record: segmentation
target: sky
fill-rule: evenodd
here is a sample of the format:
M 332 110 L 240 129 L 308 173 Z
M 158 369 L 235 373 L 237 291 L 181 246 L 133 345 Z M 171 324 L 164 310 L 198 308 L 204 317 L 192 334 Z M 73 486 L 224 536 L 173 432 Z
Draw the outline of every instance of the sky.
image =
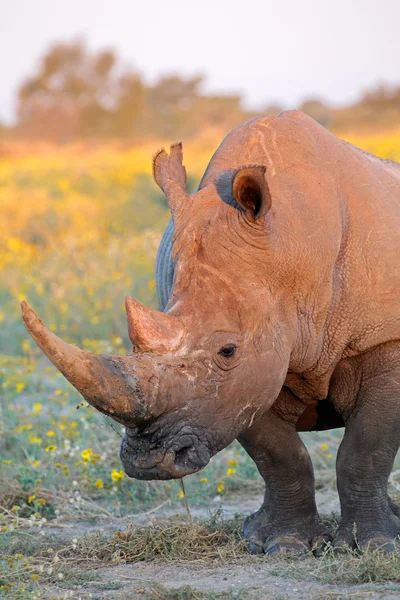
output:
M 12 122 L 15 114 L 16 91 L 22 80 L 34 73 L 40 58 L 53 41 L 67 41 L 77 37 L 85 39 L 91 50 L 114 48 L 124 63 L 136 68 L 149 84 L 161 75 L 176 73 L 187 75 L 202 74 L 206 77 L 204 92 L 241 93 L 247 107 L 259 109 L 275 102 L 285 108 L 294 108 L 304 99 L 318 97 L 333 105 L 342 105 L 357 99 L 362 92 L 380 83 L 400 85 L 400 0 L 196 0 L 9 0 L 0 0 L 0 121 Z

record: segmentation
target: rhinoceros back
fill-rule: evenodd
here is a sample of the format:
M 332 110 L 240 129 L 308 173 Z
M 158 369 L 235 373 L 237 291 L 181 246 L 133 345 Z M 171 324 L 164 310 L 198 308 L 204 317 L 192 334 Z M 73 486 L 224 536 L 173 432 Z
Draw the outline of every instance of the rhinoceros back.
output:
M 164 311 L 172 291 L 174 272 L 174 264 L 172 258 L 172 239 L 174 231 L 173 221 L 171 220 L 166 229 L 163 236 L 158 250 L 156 262 L 156 286 L 160 310 Z

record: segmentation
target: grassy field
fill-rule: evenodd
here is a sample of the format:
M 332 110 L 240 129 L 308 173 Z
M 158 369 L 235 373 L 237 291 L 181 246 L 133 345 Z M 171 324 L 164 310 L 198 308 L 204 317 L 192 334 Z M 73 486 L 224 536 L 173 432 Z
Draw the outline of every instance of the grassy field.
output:
M 15 599 L 80 597 L 79 589 L 91 589 L 92 598 L 120 597 L 95 587 L 94 555 L 100 566 L 146 560 L 183 561 L 249 561 L 234 520 L 229 527 L 208 517 L 206 508 L 212 512 L 224 503 L 243 513 L 243 498 L 261 496 L 262 484 L 254 465 L 236 443 L 215 457 L 206 469 L 185 479 L 186 498 L 193 513 L 203 520 L 192 525 L 186 521 L 155 526 L 147 523 L 151 515 L 169 516 L 186 511 L 185 497 L 179 482 L 138 482 L 125 477 L 118 459 L 121 428 L 89 407 L 32 343 L 21 322 L 19 302 L 27 298 L 54 332 L 86 349 L 111 353 L 130 352 L 123 305 L 126 293 L 156 308 L 154 265 L 158 242 L 170 215 L 164 199 L 151 178 L 151 155 L 156 148 L 125 149 L 110 147 L 89 151 L 83 148 L 43 149 L 28 148 L 1 159 L 0 173 L 0 594 Z M 283 577 L 303 579 L 302 573 L 316 581 L 356 584 L 374 581 L 399 583 L 399 556 L 388 559 L 351 557 L 342 563 L 327 554 L 317 569 L 316 562 L 284 562 L 277 568 Z M 318 490 L 333 498 L 335 454 L 342 434 L 336 431 L 304 436 L 315 465 Z M 190 188 L 194 189 L 217 143 L 204 138 L 184 148 Z M 378 138 L 348 139 L 352 142 L 391 160 L 400 160 L 400 134 Z M 184 588 L 175 596 L 151 583 L 139 598 L 246 598 L 223 591 L 220 596 Z M 400 472 L 394 474 L 391 491 L 400 492 Z M 142 529 L 125 530 L 128 522 L 143 522 Z M 93 530 L 99 522 L 105 537 L 100 539 Z M 124 557 L 120 560 L 122 540 L 125 545 Z M 99 559 L 99 546 L 105 551 Z M 106 523 L 116 525 L 109 531 Z

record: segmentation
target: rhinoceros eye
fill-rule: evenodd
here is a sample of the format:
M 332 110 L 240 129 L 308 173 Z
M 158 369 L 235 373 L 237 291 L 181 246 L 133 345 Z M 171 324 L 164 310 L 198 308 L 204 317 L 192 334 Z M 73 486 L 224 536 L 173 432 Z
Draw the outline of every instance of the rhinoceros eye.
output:
M 230 358 L 234 356 L 236 351 L 236 345 L 234 344 L 228 344 L 220 349 L 219 354 L 225 357 L 226 358 Z

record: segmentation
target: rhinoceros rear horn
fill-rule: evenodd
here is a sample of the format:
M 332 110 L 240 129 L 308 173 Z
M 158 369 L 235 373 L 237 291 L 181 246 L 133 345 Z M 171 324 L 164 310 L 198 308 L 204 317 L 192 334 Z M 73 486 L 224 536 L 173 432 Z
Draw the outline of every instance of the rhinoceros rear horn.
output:
M 166 196 L 173 218 L 177 215 L 184 206 L 189 196 L 186 189 L 186 170 L 183 164 L 183 158 L 182 143 L 178 142 L 170 147 L 170 154 L 168 155 L 166 151 L 162 149 L 156 153 L 153 159 L 153 175 L 156 182 Z
M 183 328 L 178 318 L 145 307 L 131 297 L 127 296 L 125 300 L 129 335 L 134 347 L 141 352 L 166 353 L 176 348 L 183 336 Z
M 111 356 L 86 352 L 62 340 L 49 330 L 25 301 L 21 305 L 23 319 L 26 327 L 31 336 L 49 359 L 90 404 L 100 411 L 110 416 L 117 421 L 129 426 L 134 425 L 151 416 L 150 410 L 139 401 L 139 383 L 134 375 L 135 371 L 134 356 Z

